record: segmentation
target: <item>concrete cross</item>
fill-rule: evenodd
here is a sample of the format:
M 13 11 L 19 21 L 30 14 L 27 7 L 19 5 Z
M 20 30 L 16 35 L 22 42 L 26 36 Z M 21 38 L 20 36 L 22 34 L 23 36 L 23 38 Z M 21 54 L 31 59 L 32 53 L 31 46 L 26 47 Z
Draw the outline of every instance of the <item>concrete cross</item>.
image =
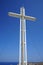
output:
M 20 40 L 19 53 L 19 65 L 25 65 L 23 64 L 27 65 L 27 54 L 26 41 L 26 24 L 25 20 L 29 20 L 34 21 L 36 20 L 36 18 L 31 16 L 26 16 L 25 13 L 25 8 L 23 7 L 21 8 L 20 9 L 20 14 L 15 13 L 11 12 L 8 12 L 8 15 L 13 17 L 20 18 Z

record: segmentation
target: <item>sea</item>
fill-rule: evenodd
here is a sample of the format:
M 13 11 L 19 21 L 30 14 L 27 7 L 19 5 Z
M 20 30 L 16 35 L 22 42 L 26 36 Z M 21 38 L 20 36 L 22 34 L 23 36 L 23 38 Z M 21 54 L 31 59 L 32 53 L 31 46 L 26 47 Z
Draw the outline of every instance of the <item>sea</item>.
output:
M 18 65 L 18 62 L 0 62 L 0 65 Z

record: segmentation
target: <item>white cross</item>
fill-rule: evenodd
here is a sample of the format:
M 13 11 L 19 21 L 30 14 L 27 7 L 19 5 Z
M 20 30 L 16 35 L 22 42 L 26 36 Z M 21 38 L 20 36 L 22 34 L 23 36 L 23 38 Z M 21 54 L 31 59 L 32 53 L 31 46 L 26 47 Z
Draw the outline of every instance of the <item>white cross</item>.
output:
M 8 12 L 8 15 L 14 17 L 20 18 L 20 44 L 19 48 L 20 46 L 19 53 L 19 65 L 25 65 L 23 64 L 27 65 L 27 54 L 26 41 L 26 24 L 25 19 L 28 20 L 35 21 L 37 19 L 34 17 L 30 16 L 26 16 L 25 13 L 25 8 L 23 7 L 21 8 L 20 9 L 20 14 L 15 13 L 11 12 Z

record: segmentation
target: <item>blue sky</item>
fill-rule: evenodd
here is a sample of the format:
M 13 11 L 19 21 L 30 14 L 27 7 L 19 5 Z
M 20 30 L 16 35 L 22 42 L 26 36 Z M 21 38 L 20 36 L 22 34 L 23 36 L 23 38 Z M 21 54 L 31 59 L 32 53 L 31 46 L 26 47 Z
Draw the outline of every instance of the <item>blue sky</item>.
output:
M 20 20 L 16 18 L 10 17 L 8 16 L 8 12 L 11 11 L 11 12 L 20 13 L 20 9 L 23 5 L 25 7 L 26 11 L 26 13 L 24 14 L 36 17 L 38 19 L 34 22 L 26 20 L 28 21 L 26 21 L 27 29 L 26 34 L 27 32 L 27 54 L 28 58 L 27 56 L 29 62 L 38 62 L 43 61 L 43 0 L 0 0 L 0 62 L 14 62 L 20 60 L 18 59 L 19 57 L 19 34 L 20 32 L 19 31 L 20 27 L 19 29 L 20 25 L 20 21 L 19 23 Z

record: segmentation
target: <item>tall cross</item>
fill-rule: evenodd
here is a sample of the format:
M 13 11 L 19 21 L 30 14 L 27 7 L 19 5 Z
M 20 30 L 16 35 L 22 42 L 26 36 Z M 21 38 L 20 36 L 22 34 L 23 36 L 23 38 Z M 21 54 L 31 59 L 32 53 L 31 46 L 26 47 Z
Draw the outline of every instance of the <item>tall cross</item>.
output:
M 36 18 L 31 16 L 26 16 L 25 13 L 25 8 L 23 7 L 21 8 L 20 9 L 20 14 L 15 13 L 11 12 L 8 12 L 8 15 L 13 17 L 20 18 L 20 40 L 19 53 L 19 65 L 27 65 L 27 49 L 26 46 L 27 48 L 26 43 L 26 24 L 25 20 L 29 20 L 34 21 L 36 20 Z

